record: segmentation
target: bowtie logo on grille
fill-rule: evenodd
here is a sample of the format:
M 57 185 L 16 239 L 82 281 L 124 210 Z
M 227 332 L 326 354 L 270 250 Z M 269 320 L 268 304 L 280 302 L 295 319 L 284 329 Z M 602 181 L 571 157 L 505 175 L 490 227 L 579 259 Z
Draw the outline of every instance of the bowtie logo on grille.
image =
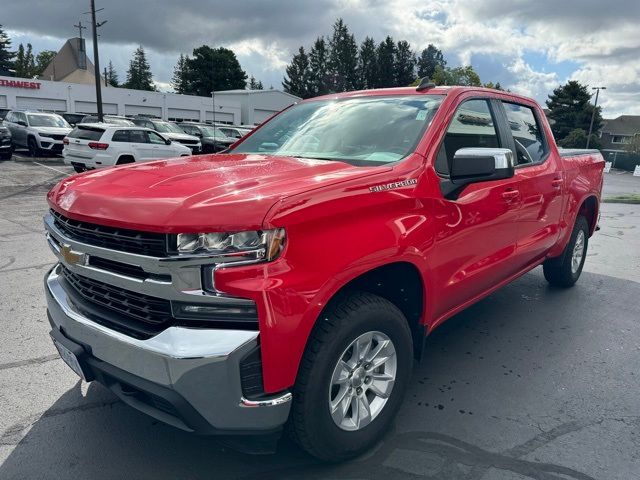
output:
M 74 251 L 71 246 L 67 244 L 63 244 L 60 250 L 61 254 L 65 261 L 69 265 L 87 265 L 88 261 L 88 255 L 84 253 L 80 252 Z

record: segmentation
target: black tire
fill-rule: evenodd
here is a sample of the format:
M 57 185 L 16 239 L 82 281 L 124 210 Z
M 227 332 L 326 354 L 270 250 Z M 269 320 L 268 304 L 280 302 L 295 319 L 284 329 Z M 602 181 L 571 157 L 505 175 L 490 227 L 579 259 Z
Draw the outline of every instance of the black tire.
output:
M 551 285 L 564 288 L 572 287 L 576 282 L 580 276 L 585 262 L 588 246 L 589 234 L 589 226 L 588 222 L 584 216 L 577 216 L 570 239 L 563 252 L 559 257 L 549 259 L 544 262 L 543 267 L 544 275 L 546 279 Z M 579 237 L 582 237 L 582 256 L 577 267 L 573 266 L 574 253 Z
M 10 160 L 12 157 L 12 152 L 10 151 L 8 152 L 6 152 L 0 153 L 0 160 Z
M 385 299 L 369 293 L 355 292 L 330 306 L 322 315 L 311 334 L 301 362 L 293 394 L 293 403 L 288 428 L 293 438 L 302 448 L 315 457 L 324 461 L 336 462 L 352 458 L 362 453 L 379 441 L 392 422 L 401 404 L 410 376 L 413 360 L 411 332 L 407 320 L 397 307 Z M 386 335 L 393 343 L 396 354 L 396 378 L 386 403 L 370 423 L 356 431 L 348 431 L 339 427 L 332 418 L 329 406 L 329 396 L 334 369 L 348 347 L 361 335 L 374 331 Z
M 38 157 L 40 153 L 40 150 L 37 144 L 37 142 L 35 138 L 31 137 L 30 136 L 27 143 L 30 158 L 31 157 Z
M 116 163 L 116 165 L 122 165 L 126 164 L 135 163 L 135 159 L 133 157 L 129 156 L 121 156 Z
M 73 168 L 76 173 L 82 173 L 86 171 L 87 170 L 86 167 L 85 167 L 78 165 L 73 165 Z

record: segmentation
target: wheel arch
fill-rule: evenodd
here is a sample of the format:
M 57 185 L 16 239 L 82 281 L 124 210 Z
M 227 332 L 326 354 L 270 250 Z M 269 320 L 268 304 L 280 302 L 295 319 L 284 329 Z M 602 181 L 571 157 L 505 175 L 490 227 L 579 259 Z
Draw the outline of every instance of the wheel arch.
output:
M 135 163 L 136 161 L 135 156 L 131 154 L 125 153 L 120 155 L 119 155 L 116 161 L 115 165 L 121 165 L 131 163 Z M 123 159 L 127 159 L 129 161 L 122 161 Z
M 589 236 L 593 235 L 597 226 L 598 217 L 599 209 L 599 203 L 598 198 L 594 195 L 590 195 L 583 199 L 578 211 L 577 215 L 580 216 L 581 215 L 585 217 L 589 225 Z

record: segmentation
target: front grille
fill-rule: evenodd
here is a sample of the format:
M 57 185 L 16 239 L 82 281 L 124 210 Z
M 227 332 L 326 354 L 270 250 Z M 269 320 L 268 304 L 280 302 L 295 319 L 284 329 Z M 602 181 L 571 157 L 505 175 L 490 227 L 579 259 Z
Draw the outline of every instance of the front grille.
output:
M 47 136 L 55 140 L 62 140 L 64 139 L 66 135 L 64 134 L 48 134 Z
M 90 317 L 99 323 L 137 338 L 148 338 L 158 333 L 174 323 L 170 301 L 168 300 L 133 292 L 97 281 L 74 273 L 65 267 L 61 265 L 61 273 L 68 286 L 88 304 L 81 301 L 79 307 L 88 306 Z
M 66 217 L 51 209 L 55 226 L 67 236 L 74 240 L 95 246 L 142 255 L 162 257 L 167 255 L 166 234 L 143 232 L 100 225 L 74 220 Z
M 198 142 L 198 140 L 190 140 L 182 139 L 177 141 L 179 142 L 179 143 L 187 145 L 196 145 Z

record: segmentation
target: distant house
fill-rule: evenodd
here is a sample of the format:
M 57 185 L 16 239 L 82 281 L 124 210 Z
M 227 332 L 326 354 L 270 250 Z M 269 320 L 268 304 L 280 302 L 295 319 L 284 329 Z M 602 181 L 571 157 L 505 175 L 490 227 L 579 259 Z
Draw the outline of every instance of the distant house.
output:
M 612 154 L 625 152 L 626 145 L 629 144 L 636 135 L 640 135 L 640 115 L 622 115 L 614 119 L 604 119 L 601 131 L 601 149 L 604 154 Z
M 84 38 L 72 38 L 66 41 L 66 42 L 46 68 L 40 78 L 44 80 L 65 82 L 79 84 L 95 84 L 94 66 L 87 56 L 85 42 Z

